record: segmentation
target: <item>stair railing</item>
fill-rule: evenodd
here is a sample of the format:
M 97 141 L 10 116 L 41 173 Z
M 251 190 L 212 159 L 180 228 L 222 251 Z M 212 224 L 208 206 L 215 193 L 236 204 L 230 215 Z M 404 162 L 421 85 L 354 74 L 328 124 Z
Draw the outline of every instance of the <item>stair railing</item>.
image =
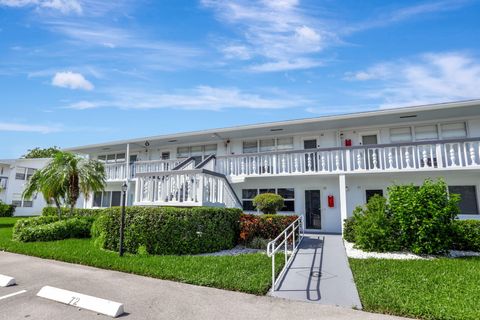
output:
M 304 237 L 303 221 L 302 216 L 300 216 L 286 228 L 274 239 L 268 243 L 267 248 L 267 255 L 272 258 L 272 292 L 274 292 L 276 288 L 277 281 L 282 278 L 286 269 L 287 269 L 291 262 L 298 249 L 298 248 Z M 275 277 L 275 257 L 278 251 L 283 248 L 285 262 L 283 267 L 278 276 L 279 277 Z M 292 251 L 290 255 L 288 253 L 288 246 L 291 239 Z M 295 237 L 298 229 L 298 239 Z M 280 243 L 276 243 L 280 241 Z

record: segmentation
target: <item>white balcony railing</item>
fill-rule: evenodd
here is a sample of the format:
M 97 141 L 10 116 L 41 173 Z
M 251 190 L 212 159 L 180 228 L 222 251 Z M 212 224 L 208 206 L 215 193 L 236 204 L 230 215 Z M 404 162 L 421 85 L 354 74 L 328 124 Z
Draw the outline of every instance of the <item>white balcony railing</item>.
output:
M 134 178 L 137 173 L 160 172 L 172 170 L 173 168 L 181 162 L 181 160 L 155 160 L 153 161 L 140 161 L 130 164 L 129 178 Z M 107 181 L 121 181 L 126 180 L 127 176 L 127 163 L 113 163 L 111 164 L 104 164 L 105 168 L 106 176 Z
M 152 175 L 147 173 L 137 174 L 135 204 L 142 205 L 161 205 L 184 206 L 207 206 L 232 207 L 241 207 L 241 203 L 237 197 L 226 179 L 223 175 L 203 169 L 196 169 L 192 170 L 185 170 L 157 172 Z
M 125 163 L 115 163 L 111 164 L 104 164 L 106 176 L 107 181 L 121 181 L 126 179 L 127 175 L 127 164 Z
M 458 168 L 480 168 L 480 138 L 470 139 L 436 141 L 349 147 L 294 151 L 223 156 L 217 157 L 216 171 L 228 176 L 286 175 L 291 174 L 318 174 L 341 173 L 372 172 L 418 170 L 430 170 Z

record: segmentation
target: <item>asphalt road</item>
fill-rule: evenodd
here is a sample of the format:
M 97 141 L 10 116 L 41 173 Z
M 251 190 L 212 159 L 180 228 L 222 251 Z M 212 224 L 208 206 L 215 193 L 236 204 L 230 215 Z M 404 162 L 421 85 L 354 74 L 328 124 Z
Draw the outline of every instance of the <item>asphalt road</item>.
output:
M 0 252 L 0 274 L 16 277 L 17 285 L 6 288 L 0 287 L 0 318 L 9 320 L 24 319 L 72 320 L 79 319 L 111 319 L 109 317 L 35 296 L 42 286 L 47 285 L 124 303 L 126 313 L 119 319 L 242 319 L 273 319 L 277 320 L 288 319 L 401 319 L 384 315 L 373 314 L 346 308 L 294 301 L 270 297 L 264 297 L 155 279 L 118 272 L 99 269 L 4 252 Z M 26 290 L 27 291 L 10 297 L 6 295 Z

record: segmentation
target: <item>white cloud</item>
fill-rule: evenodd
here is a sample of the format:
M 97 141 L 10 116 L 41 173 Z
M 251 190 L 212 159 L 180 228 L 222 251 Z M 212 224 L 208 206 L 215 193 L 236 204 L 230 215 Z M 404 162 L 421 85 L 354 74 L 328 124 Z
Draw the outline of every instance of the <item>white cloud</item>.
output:
M 250 49 L 243 45 L 228 45 L 221 49 L 226 59 L 234 59 L 247 60 L 251 58 L 252 56 L 250 52 Z
M 265 96 L 255 93 L 250 93 L 244 92 L 237 88 L 220 88 L 208 86 L 199 86 L 192 89 L 180 91 L 172 93 L 144 91 L 133 88 L 112 88 L 108 94 L 109 98 L 104 100 L 92 101 L 80 101 L 69 105 L 65 108 L 81 110 L 109 107 L 123 109 L 157 109 L 166 108 L 196 110 L 210 110 L 217 111 L 230 108 L 265 109 L 277 109 L 293 107 L 304 106 L 311 102 L 300 97 L 277 94 L 270 96 Z
M 66 14 L 71 13 L 82 14 L 83 9 L 79 1 L 75 0 L 0 0 L 0 6 L 19 7 L 32 6 L 41 9 L 43 8 L 48 9 L 60 11 L 61 13 Z
M 433 53 L 425 54 L 413 59 L 389 62 L 376 65 L 366 70 L 353 73 L 351 79 L 367 82 L 375 81 L 380 87 L 375 90 L 370 89 L 365 93 L 365 97 L 383 100 L 382 107 L 386 108 L 399 106 L 460 100 L 475 99 L 480 98 L 480 61 L 472 56 L 464 53 L 452 52 L 448 53 Z
M 297 59 L 286 61 L 278 61 L 255 65 L 252 65 L 247 69 L 252 72 L 268 72 L 287 71 L 294 70 L 309 69 L 315 67 L 321 66 L 323 64 L 322 61 L 317 60 L 313 60 L 306 58 Z
M 54 76 L 52 80 L 52 85 L 66 88 L 75 89 L 92 90 L 94 87 L 92 83 L 85 79 L 83 75 L 79 73 L 76 73 L 69 71 L 65 72 L 57 72 Z
M 14 123 L 0 122 L 0 131 L 15 132 L 27 132 L 40 133 L 44 134 L 58 132 L 62 131 L 62 129 L 58 126 L 37 125 L 31 124 L 24 124 Z
M 301 9 L 297 0 L 265 0 L 261 1 L 241 0 L 232 1 L 202 0 L 202 4 L 206 7 L 212 9 L 220 20 L 234 27 L 240 35 L 235 49 L 241 48 L 241 54 L 235 56 L 243 60 L 256 57 L 264 60 L 265 68 L 253 68 L 260 72 L 266 72 L 292 70 L 298 65 L 300 69 L 305 69 L 306 63 L 299 64 L 298 61 L 315 60 L 314 55 L 336 41 L 336 36 L 325 27 L 319 19 L 313 18 L 313 13 L 309 13 Z M 228 59 L 235 57 L 230 51 L 225 52 L 224 47 L 220 48 Z M 317 66 L 317 63 L 310 63 L 309 68 Z M 275 64 L 275 68 L 267 67 Z

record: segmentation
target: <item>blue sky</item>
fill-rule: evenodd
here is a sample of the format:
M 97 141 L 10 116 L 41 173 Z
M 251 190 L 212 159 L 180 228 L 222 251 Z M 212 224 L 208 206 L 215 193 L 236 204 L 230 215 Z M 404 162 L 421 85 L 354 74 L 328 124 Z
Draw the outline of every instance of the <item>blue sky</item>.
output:
M 410 1 L 256 0 L 195 0 L 134 1 L 68 0 L 0 0 L 0 158 L 19 157 L 29 148 L 53 146 L 67 147 L 119 139 L 253 123 L 430 103 L 480 98 L 480 1 L 468 0 Z

